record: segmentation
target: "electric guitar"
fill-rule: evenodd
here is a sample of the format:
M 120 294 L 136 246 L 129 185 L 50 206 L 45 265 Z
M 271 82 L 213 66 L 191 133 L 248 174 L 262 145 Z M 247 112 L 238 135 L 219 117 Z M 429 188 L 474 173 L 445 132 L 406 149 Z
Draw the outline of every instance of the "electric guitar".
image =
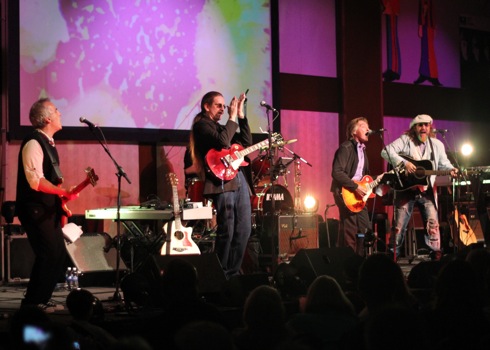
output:
M 249 164 L 243 158 L 250 153 L 264 147 L 268 146 L 269 140 L 267 139 L 244 149 L 240 144 L 234 144 L 228 149 L 224 149 L 220 151 L 213 149 L 209 150 L 205 158 L 206 163 L 209 169 L 213 174 L 216 177 L 220 180 L 227 181 L 232 180 L 237 175 L 240 166 L 245 166 Z M 279 134 L 275 133 L 271 137 L 271 142 L 276 142 L 283 138 Z
M 176 174 L 170 173 L 168 177 L 172 187 L 173 198 L 174 220 L 167 223 L 163 226 L 163 229 L 166 234 L 166 238 L 161 250 L 161 255 L 186 255 L 195 254 L 200 255 L 200 250 L 196 243 L 191 238 L 193 228 L 189 227 L 189 228 L 182 225 L 180 215 L 180 207 L 177 189 L 178 181 Z
M 475 234 L 470 225 L 466 217 L 467 216 L 463 214 L 459 215 L 459 213 L 457 209 L 455 209 L 454 214 L 457 227 L 459 227 L 459 237 L 461 242 L 466 246 L 471 245 L 469 244 L 477 243 L 477 239 Z
M 352 212 L 356 213 L 361 211 L 365 206 L 368 199 L 376 197 L 373 190 L 380 182 L 385 174 L 393 174 L 395 170 L 391 170 L 382 174 L 375 180 L 370 176 L 366 175 L 359 181 L 353 181 L 366 190 L 366 194 L 364 196 L 360 196 L 356 191 L 352 191 L 342 186 L 342 192 L 341 192 L 344 203 L 348 209 Z
M 74 194 L 77 194 L 83 190 L 83 189 L 90 184 L 95 187 L 99 178 L 91 167 L 86 167 L 85 172 L 87 177 L 70 192 Z M 60 196 L 61 200 L 61 207 L 62 211 L 61 224 L 62 228 L 68 222 L 68 218 L 73 215 L 72 211 L 67 207 L 67 202 L 69 201 L 65 196 Z

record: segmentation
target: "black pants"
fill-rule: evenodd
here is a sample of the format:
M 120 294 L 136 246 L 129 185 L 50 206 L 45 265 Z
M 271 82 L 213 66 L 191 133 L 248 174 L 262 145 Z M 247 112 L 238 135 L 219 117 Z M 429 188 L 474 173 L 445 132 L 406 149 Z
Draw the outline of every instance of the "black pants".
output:
M 66 257 L 66 248 L 60 223 L 60 217 L 56 210 L 47 208 L 41 205 L 26 205 L 19 209 L 18 217 L 27 234 L 28 239 L 35 255 L 35 260 L 31 272 L 24 300 L 22 301 L 22 305 L 36 305 L 42 303 L 47 303 L 50 299 L 59 279 L 63 275 L 64 264 Z

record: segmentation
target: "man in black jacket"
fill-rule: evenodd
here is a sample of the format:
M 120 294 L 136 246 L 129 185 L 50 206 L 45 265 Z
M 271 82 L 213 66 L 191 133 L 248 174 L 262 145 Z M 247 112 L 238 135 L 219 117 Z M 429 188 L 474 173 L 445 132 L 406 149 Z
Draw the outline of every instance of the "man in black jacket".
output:
M 342 187 L 362 197 L 366 196 L 366 188 L 358 183 L 365 175 L 369 174 L 369 164 L 365 149 L 365 144 L 368 140 L 368 135 L 369 127 L 367 119 L 363 117 L 359 117 L 350 121 L 346 131 L 347 141 L 343 142 L 337 150 L 334 157 L 332 171 L 332 179 L 331 192 L 333 192 L 335 202 L 339 209 L 340 221 L 340 229 L 337 244 L 340 247 L 346 246 L 351 248 L 360 255 L 364 255 L 363 243 L 363 239 L 357 239 L 357 234 L 364 234 L 371 229 L 371 225 L 366 206 L 360 212 L 352 212 L 346 206 L 342 194 Z
M 217 212 L 217 235 L 215 243 L 215 249 L 227 278 L 239 274 L 247 244 L 251 231 L 251 205 L 250 201 L 251 187 L 242 167 L 238 168 L 238 172 L 234 178 L 227 180 L 220 179 L 213 174 L 206 165 L 205 156 L 212 150 L 221 151 L 229 148 L 234 144 L 239 144 L 245 148 L 252 145 L 252 137 L 247 119 L 244 113 L 245 94 L 241 94 L 239 98 L 233 97 L 229 106 L 226 105 L 222 94 L 212 90 L 204 95 L 201 102 L 201 111 L 196 117 L 193 124 L 190 143 L 192 148 L 191 153 L 194 157 L 193 162 L 197 167 L 197 171 L 205 174 L 205 179 L 203 195 L 212 201 Z M 230 117 L 223 126 L 219 122 L 226 108 Z

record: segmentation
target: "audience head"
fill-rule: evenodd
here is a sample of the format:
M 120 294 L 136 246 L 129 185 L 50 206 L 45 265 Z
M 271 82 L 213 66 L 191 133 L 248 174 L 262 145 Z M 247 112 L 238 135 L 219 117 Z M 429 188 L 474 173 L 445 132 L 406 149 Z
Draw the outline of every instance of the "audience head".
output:
M 91 318 L 94 313 L 94 308 L 97 300 L 93 294 L 89 291 L 84 289 L 77 289 L 71 291 L 68 295 L 66 299 L 66 304 L 69 311 L 73 318 L 77 320 L 83 320 L 87 321 L 91 319 Z
M 245 302 L 243 314 L 243 320 L 247 328 L 260 329 L 264 329 L 280 327 L 285 324 L 285 310 L 280 295 L 276 289 L 266 285 L 262 285 L 257 287 L 250 293 Z
M 354 315 L 355 311 L 353 305 L 345 295 L 340 286 L 335 279 L 329 276 L 323 275 L 316 278 L 310 286 L 307 293 L 305 308 L 305 312 L 312 313 L 323 313 L 327 311 L 335 311 L 348 313 Z
M 411 305 L 413 300 L 407 286 L 401 269 L 397 263 L 384 254 L 374 254 L 366 258 L 361 267 L 359 273 L 359 277 L 358 286 L 359 292 L 365 301 L 368 309 L 389 303 L 399 303 L 407 305 Z

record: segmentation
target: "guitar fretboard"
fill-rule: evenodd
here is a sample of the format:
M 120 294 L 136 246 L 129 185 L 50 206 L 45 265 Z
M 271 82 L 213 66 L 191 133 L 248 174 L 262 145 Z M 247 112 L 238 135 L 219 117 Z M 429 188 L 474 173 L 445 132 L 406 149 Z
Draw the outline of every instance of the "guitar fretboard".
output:
M 268 145 L 268 140 L 264 140 L 264 141 L 258 143 L 247 148 L 241 151 L 235 153 L 239 156 L 236 158 L 242 158 L 247 155 L 259 149 Z

